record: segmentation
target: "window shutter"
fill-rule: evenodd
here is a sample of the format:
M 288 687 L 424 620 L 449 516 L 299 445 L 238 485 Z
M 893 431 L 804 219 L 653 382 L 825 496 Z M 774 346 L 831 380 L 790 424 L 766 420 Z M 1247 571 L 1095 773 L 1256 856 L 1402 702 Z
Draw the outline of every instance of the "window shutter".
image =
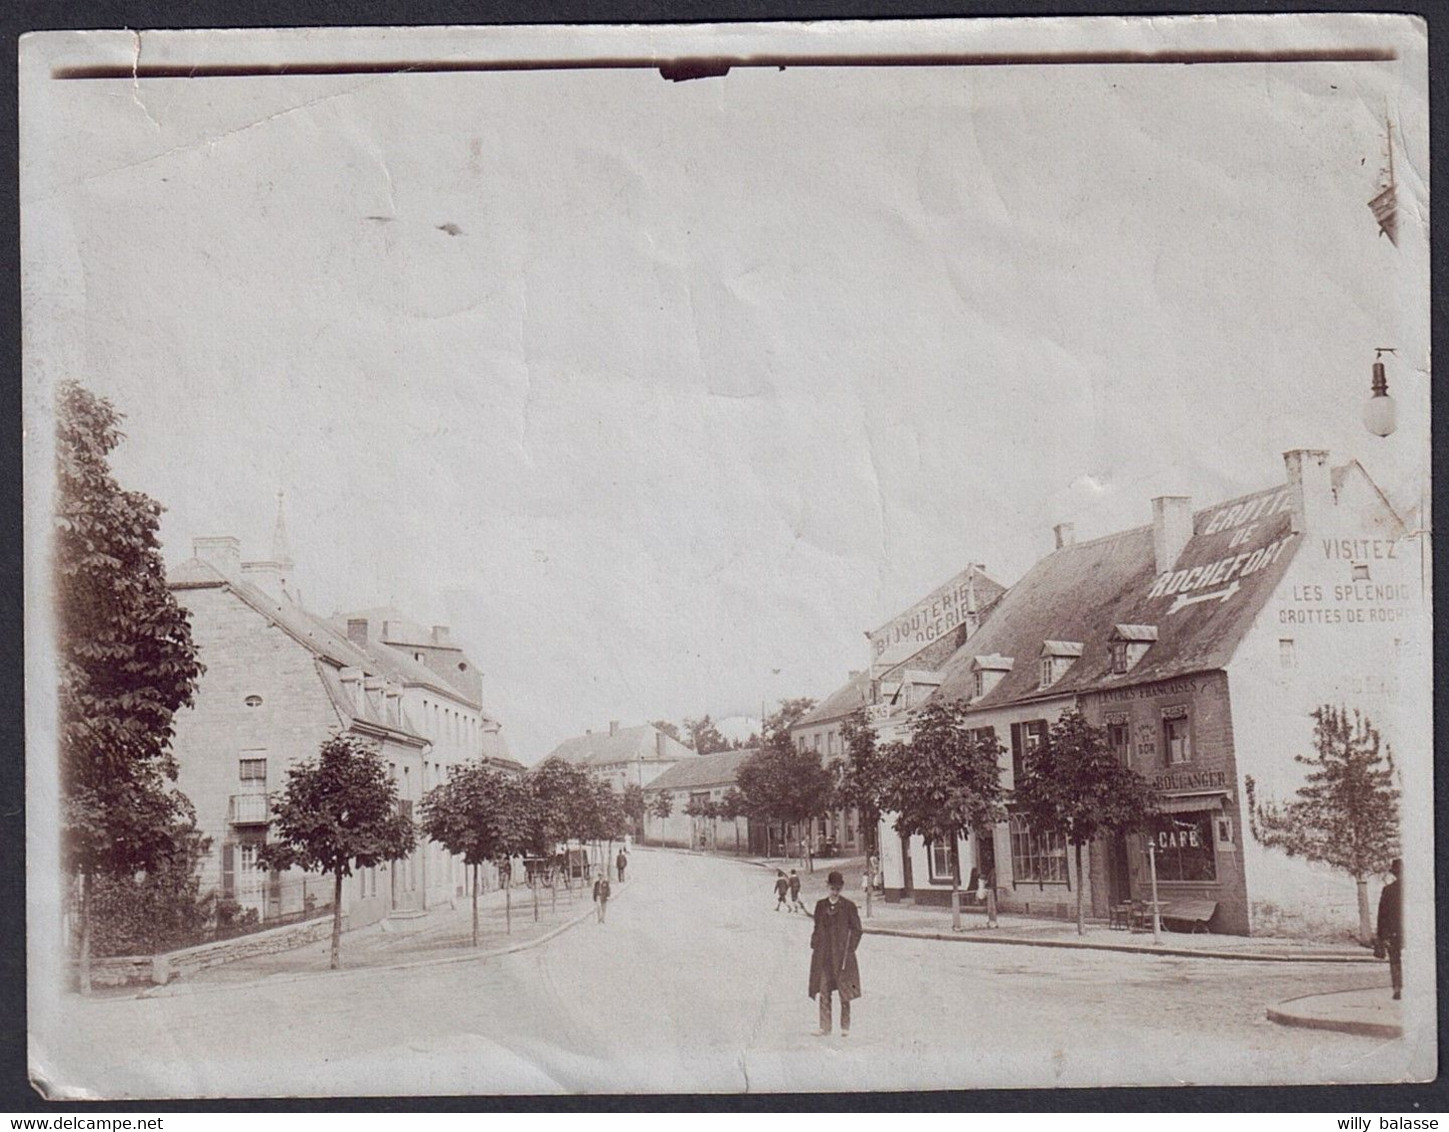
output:
M 235 845 L 229 842 L 222 845 L 222 891 L 224 896 L 231 897 L 235 896 L 234 870 L 235 866 L 234 861 Z
M 1012 723 L 1011 728 L 1011 743 L 1013 778 L 1013 784 L 1020 782 L 1024 773 L 1024 748 L 1023 727 L 1022 723 Z

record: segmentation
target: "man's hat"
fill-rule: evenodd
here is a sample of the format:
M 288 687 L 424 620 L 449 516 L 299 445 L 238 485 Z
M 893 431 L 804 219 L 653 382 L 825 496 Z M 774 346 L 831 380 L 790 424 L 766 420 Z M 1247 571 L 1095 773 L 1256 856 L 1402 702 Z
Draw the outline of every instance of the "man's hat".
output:
M 827 886 L 833 886 L 844 887 L 844 879 L 842 875 L 839 871 L 832 871 L 828 874 L 827 881 Z

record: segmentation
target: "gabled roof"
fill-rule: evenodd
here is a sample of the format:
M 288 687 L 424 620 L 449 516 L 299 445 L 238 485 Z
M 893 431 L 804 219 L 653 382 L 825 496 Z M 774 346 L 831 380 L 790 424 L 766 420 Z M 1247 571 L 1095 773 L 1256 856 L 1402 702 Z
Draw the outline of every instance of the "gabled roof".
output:
M 729 785 L 735 782 L 740 765 L 748 758 L 756 753 L 755 749 L 742 749 L 695 756 L 676 763 L 646 785 L 645 792 L 690 790 Z
M 1275 498 L 1285 491 L 1279 486 L 1196 512 L 1193 534 L 1159 585 L 1151 525 L 1060 548 L 1039 561 L 1000 601 L 989 619 L 947 662 L 946 678 L 936 695 L 945 699 L 969 699 L 974 691 L 973 667 L 987 665 L 987 657 L 1038 657 L 1047 641 L 1084 642 L 1081 657 L 1051 687 L 1041 690 L 1034 666 L 1016 665 L 988 693 L 971 703 L 973 708 L 1162 680 L 1225 666 L 1302 543 L 1302 536 L 1292 533 L 1292 514 Z M 1157 639 L 1128 674 L 1112 674 L 1108 641 L 1119 628 L 1156 628 Z M 1259 514 L 1250 541 L 1234 548 L 1229 541 L 1243 529 L 1236 526 L 1205 533 L 1206 518 L 1238 504 Z
M 792 730 L 798 727 L 827 722 L 844 717 L 865 706 L 869 703 L 870 677 L 868 673 L 862 672 L 851 677 L 845 685 L 831 694 L 824 700 L 798 718 L 791 726 Z
M 275 624 L 316 655 L 340 667 L 359 667 L 367 674 L 381 677 L 395 683 L 424 686 L 477 708 L 482 706 L 467 698 L 431 670 L 395 649 L 376 643 L 364 648 L 353 642 L 327 622 L 291 602 L 277 598 L 240 577 L 227 577 L 203 560 L 193 558 L 168 571 L 168 585 L 180 589 L 227 586 L 242 601 Z
M 608 730 L 592 732 L 563 741 L 539 763 L 558 758 L 577 766 L 598 767 L 623 763 L 672 761 L 699 757 L 685 745 L 669 737 L 650 724 L 617 729 L 612 735 Z M 658 744 L 663 739 L 662 755 Z

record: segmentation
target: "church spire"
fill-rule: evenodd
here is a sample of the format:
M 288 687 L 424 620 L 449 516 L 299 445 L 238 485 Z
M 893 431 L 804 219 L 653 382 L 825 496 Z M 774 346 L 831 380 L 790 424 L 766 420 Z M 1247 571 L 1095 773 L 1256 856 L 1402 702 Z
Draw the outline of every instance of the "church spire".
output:
M 272 538 L 271 553 L 271 560 L 279 565 L 285 574 L 290 572 L 294 565 L 291 554 L 290 544 L 286 529 L 283 510 L 284 493 L 279 490 L 276 495 L 277 503 L 277 514 Z

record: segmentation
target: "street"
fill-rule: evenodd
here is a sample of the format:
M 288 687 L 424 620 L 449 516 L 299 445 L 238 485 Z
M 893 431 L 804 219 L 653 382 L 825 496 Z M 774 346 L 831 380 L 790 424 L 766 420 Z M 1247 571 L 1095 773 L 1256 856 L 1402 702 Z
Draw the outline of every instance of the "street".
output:
M 177 988 L 155 997 L 86 1000 L 67 995 L 48 1024 L 32 1014 L 32 1066 L 56 1095 L 109 1097 L 864 1090 L 1039 1086 L 1328 1083 L 1395 1080 L 1409 1060 L 1404 1043 L 1275 1026 L 1263 1017 L 1266 1005 L 1296 996 L 1381 983 L 1378 970 L 1319 964 L 1228 961 L 865 936 L 859 951 L 863 988 L 850 1037 L 814 1038 L 815 1006 L 807 997 L 809 920 L 773 910 L 772 874 L 737 861 L 640 850 L 602 925 L 590 919 L 532 950 L 477 961 Z

